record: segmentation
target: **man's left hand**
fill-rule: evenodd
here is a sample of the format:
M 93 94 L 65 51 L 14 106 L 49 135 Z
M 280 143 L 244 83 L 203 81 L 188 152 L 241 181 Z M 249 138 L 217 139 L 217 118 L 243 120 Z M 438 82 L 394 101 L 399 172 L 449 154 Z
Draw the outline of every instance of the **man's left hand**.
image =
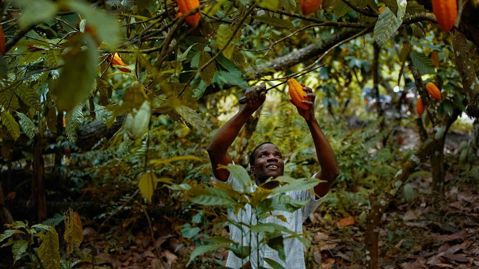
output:
M 303 86 L 303 90 L 306 92 L 306 96 L 302 102 L 306 105 L 307 109 L 303 109 L 299 107 L 297 107 L 298 113 L 307 121 L 312 120 L 315 118 L 314 113 L 314 106 L 315 96 L 311 88 L 304 85 L 301 86 Z

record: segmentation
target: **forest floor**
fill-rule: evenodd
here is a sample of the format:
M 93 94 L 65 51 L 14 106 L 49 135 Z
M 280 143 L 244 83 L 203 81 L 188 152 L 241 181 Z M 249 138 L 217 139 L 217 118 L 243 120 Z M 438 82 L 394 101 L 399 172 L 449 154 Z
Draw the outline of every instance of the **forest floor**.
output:
M 439 206 L 435 206 L 426 198 L 430 195 L 425 194 L 413 203 L 402 203 L 388 209 L 381 222 L 379 244 L 382 269 L 408 269 L 445 268 L 468 269 L 479 268 L 479 194 L 477 186 L 462 185 L 449 188 Z M 154 237 L 146 230 L 133 235 L 109 233 L 105 234 L 98 234 L 88 227 L 87 237 L 81 248 L 95 250 L 94 268 L 151 268 L 157 269 L 184 268 L 192 247 L 187 245 L 185 240 L 161 232 L 161 225 L 153 225 L 152 230 Z M 364 229 L 356 224 L 354 217 L 325 221 L 319 213 L 315 213 L 305 227 L 312 238 L 312 244 L 306 256 L 308 260 L 308 268 L 329 269 L 340 268 L 361 269 L 366 268 L 366 257 L 364 243 Z M 412 182 L 418 190 L 430 189 L 431 180 L 422 178 Z M 226 252 L 215 254 L 216 259 L 225 259 Z M 211 265 L 190 268 L 220 268 L 222 267 Z M 83 268 L 93 268 L 86 264 Z

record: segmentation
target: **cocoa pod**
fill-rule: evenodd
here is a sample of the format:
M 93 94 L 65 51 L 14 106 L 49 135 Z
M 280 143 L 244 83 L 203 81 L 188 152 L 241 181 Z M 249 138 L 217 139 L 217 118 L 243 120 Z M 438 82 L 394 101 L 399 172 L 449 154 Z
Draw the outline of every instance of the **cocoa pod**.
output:
M 118 68 L 120 71 L 124 72 L 128 72 L 132 71 L 130 69 L 125 67 L 126 66 L 128 66 L 119 55 L 119 54 L 115 52 L 111 58 L 111 65 L 114 67 Z
M 432 6 L 433 12 L 440 27 L 443 31 L 448 32 L 452 29 L 457 18 L 458 13 L 457 6 L 457 0 L 432 0 Z
M 416 102 L 416 111 L 419 117 L 421 117 L 425 110 L 424 104 L 421 97 L 419 97 Z
M 178 8 L 179 8 L 178 12 L 178 16 L 189 13 L 192 10 L 197 8 L 200 4 L 199 0 L 177 0 Z M 201 16 L 200 12 L 199 11 L 187 17 L 186 16 L 185 20 L 187 24 L 194 28 L 198 26 Z
M 307 94 L 304 90 L 302 85 L 296 80 L 293 78 L 291 78 L 287 80 L 288 86 L 288 92 L 291 98 L 291 102 L 297 107 L 301 109 L 305 110 L 309 108 L 308 104 L 302 102 L 305 100 Z
M 322 2 L 321 0 L 301 0 L 300 3 L 300 7 L 303 15 L 308 15 L 315 12 L 319 9 L 321 8 Z
M 433 83 L 432 82 L 428 82 L 426 85 L 426 89 L 429 95 L 432 99 L 436 101 L 440 101 L 442 98 L 441 92 L 437 86 Z

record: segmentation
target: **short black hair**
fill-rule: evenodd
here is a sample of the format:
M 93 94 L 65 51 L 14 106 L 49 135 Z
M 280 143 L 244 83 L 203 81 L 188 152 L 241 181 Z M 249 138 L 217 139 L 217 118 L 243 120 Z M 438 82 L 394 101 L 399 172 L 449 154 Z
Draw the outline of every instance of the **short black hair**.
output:
M 269 141 L 265 141 L 267 142 L 263 142 L 256 146 L 249 155 L 249 162 L 250 166 L 253 166 L 256 159 L 256 151 L 262 146 L 266 144 L 270 144 L 275 145 L 275 144 Z

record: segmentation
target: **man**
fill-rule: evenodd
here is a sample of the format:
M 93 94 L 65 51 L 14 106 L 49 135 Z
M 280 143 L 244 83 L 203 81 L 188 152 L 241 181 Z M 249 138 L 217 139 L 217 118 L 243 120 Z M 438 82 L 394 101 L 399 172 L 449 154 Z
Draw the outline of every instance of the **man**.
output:
M 304 208 L 291 213 L 284 212 L 286 222 L 272 216 L 262 222 L 279 224 L 297 233 L 302 234 L 302 223 L 315 208 L 317 197 L 324 196 L 339 173 L 339 169 L 332 149 L 323 133 L 314 115 L 314 95 L 309 87 L 304 87 L 308 97 L 303 101 L 307 105 L 307 109 L 297 108 L 299 114 L 305 119 L 313 139 L 318 160 L 322 171 L 313 175 L 322 181 L 314 187 L 315 198 L 311 192 L 293 192 L 288 194 L 294 199 L 308 201 Z M 264 83 L 260 86 L 249 89 L 245 94 L 245 101 L 236 114 L 218 130 L 208 148 L 209 155 L 215 177 L 220 180 L 226 181 L 234 187 L 237 183 L 221 165 L 229 165 L 232 161 L 227 152 L 242 127 L 256 110 L 264 103 L 266 93 Z M 258 252 L 252 251 L 252 257 L 247 260 L 241 259 L 230 251 L 226 264 L 227 268 L 252 268 L 257 269 L 257 264 L 268 269 L 268 261 L 263 259 L 268 257 L 288 269 L 305 269 L 304 252 L 304 245 L 297 239 L 286 237 L 283 241 L 286 259 L 282 261 L 276 252 L 267 247 L 261 248 Z M 251 175 L 254 179 L 257 186 L 272 189 L 279 184 L 275 181 L 266 181 L 271 178 L 275 178 L 283 175 L 284 165 L 283 157 L 278 147 L 269 142 L 258 145 L 250 157 Z M 236 225 L 230 225 L 230 237 L 234 241 L 253 248 L 257 247 L 249 231 L 244 230 L 248 228 L 239 229 Z M 250 206 L 237 213 L 228 212 L 229 218 L 238 223 L 248 222 L 249 225 L 255 225 L 251 222 L 252 210 Z M 257 252 L 260 257 L 258 262 Z

